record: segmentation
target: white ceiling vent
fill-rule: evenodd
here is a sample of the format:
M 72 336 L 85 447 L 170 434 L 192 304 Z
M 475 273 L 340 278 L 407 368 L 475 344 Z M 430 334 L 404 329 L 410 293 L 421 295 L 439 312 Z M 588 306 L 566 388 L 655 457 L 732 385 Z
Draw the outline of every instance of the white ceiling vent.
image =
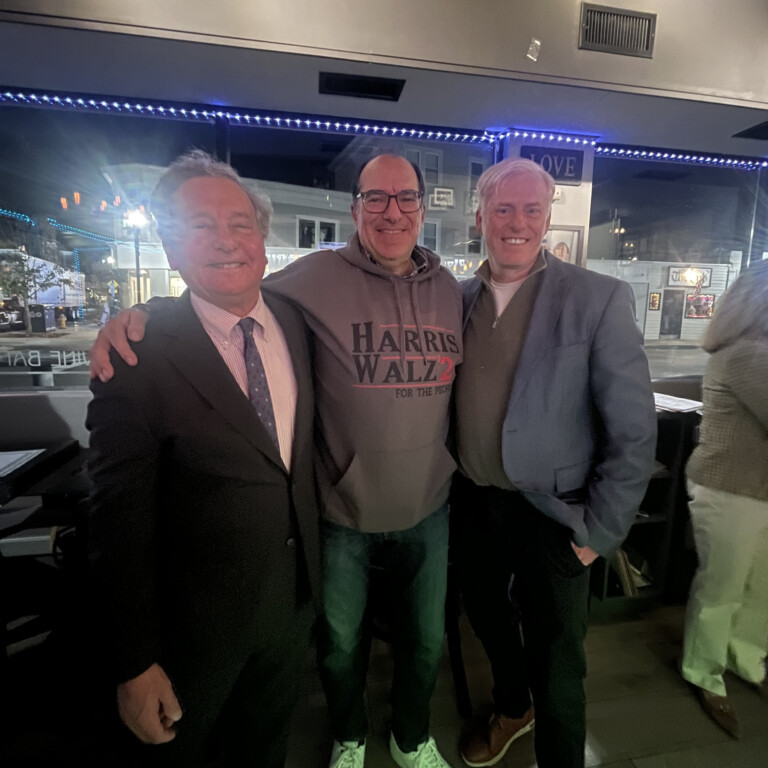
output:
M 632 11 L 582 2 L 579 48 L 589 50 L 648 58 L 652 58 L 656 24 L 656 14 Z

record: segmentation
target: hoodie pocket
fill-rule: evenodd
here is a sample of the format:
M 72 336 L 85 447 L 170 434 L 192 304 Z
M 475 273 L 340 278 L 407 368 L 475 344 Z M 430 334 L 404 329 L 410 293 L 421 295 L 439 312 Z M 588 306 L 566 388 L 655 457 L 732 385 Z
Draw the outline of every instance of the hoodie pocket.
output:
M 344 475 L 333 489 L 328 502 L 330 517 L 335 517 L 333 507 L 338 507 L 342 517 L 356 521 L 360 529 L 366 532 L 382 532 L 404 530 L 415 525 L 445 502 L 451 477 L 456 467 L 454 460 L 442 442 L 435 442 L 420 448 L 390 452 L 363 451 L 356 454 Z

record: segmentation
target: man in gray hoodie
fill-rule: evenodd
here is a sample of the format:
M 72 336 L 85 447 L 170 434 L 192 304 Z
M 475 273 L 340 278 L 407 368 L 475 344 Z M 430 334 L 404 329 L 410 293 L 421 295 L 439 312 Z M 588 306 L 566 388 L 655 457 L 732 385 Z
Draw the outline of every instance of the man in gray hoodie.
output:
M 380 565 L 391 588 L 394 611 L 395 670 L 392 691 L 393 718 L 390 752 L 399 766 L 446 766 L 429 734 L 429 702 L 435 683 L 443 636 L 448 542 L 447 497 L 454 463 L 446 447 L 450 398 L 455 368 L 462 358 L 460 289 L 434 253 L 416 245 L 424 217 L 424 185 L 419 171 L 401 156 L 381 155 L 364 165 L 353 188 L 352 213 L 357 231 L 344 249 L 321 251 L 302 258 L 269 279 L 263 288 L 297 304 L 314 336 L 314 362 L 318 427 L 316 466 L 322 513 L 323 617 L 319 660 L 335 738 L 330 768 L 362 768 L 367 727 L 363 700 L 368 645 L 363 636 L 363 621 L 368 595 L 368 573 L 371 560 Z
M 448 541 L 448 492 L 455 464 L 446 448 L 451 393 L 456 367 L 462 360 L 460 287 L 432 252 L 416 245 L 424 218 L 424 183 L 419 169 L 400 156 L 379 155 L 363 166 L 353 187 L 352 214 L 357 230 L 344 249 L 312 253 L 264 281 L 263 290 L 289 300 L 300 309 L 313 336 L 316 401 L 316 468 L 322 513 L 323 587 L 319 661 L 335 739 L 329 768 L 363 768 L 367 727 L 364 700 L 368 644 L 362 625 L 368 598 L 368 572 L 372 561 L 382 568 L 393 600 L 395 667 L 392 691 L 393 714 L 390 753 L 400 768 L 448 768 L 429 733 L 429 702 L 434 688 L 443 639 Z M 145 314 L 112 322 L 107 336 L 121 352 L 125 326 L 143 326 Z M 110 345 L 105 339 L 91 351 L 92 369 L 103 379 L 112 373 L 103 353 Z

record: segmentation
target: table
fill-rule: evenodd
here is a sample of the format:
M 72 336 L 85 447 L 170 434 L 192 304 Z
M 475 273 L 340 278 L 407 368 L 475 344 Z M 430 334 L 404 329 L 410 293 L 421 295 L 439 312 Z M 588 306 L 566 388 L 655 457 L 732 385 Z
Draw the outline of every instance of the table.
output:
M 47 446 L 31 445 L 0 445 L 0 505 L 3 505 L 26 491 L 33 485 L 41 480 L 81 452 L 80 444 L 74 439 L 67 439 Z M 11 458 L 17 459 L 7 466 L 7 460 Z M 8 468 L 2 470 L 4 463 Z

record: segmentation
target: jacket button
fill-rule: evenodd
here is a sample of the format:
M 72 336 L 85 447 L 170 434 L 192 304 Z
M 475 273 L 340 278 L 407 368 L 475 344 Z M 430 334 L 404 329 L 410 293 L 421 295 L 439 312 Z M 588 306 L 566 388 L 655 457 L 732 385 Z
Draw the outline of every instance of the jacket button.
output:
M 285 545 L 286 547 L 290 548 L 294 548 L 295 546 L 295 540 L 292 536 L 286 540 Z

